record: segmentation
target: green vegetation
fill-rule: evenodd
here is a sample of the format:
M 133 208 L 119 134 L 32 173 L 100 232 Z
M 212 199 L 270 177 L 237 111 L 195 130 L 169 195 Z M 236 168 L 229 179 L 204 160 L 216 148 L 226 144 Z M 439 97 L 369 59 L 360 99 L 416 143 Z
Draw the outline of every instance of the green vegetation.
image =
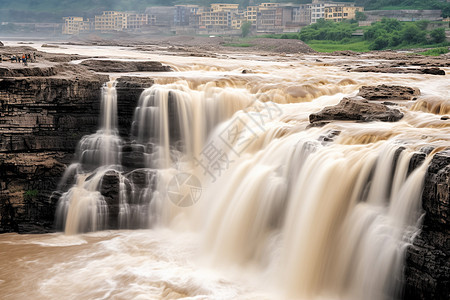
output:
M 420 53 L 421 54 L 428 56 L 438 56 L 442 54 L 445 54 L 450 52 L 449 47 L 438 47 L 440 48 L 436 48 L 425 51 Z
M 39 192 L 36 190 L 27 190 L 24 194 L 24 199 L 27 200 L 32 200 L 37 197 L 37 196 Z
M 391 19 L 383 18 L 382 21 L 373 24 L 367 28 L 364 34 L 364 39 L 370 43 L 370 49 L 374 50 L 406 48 L 413 46 L 427 45 L 428 44 L 437 46 L 445 41 L 445 28 L 438 28 L 431 31 L 427 31 L 426 28 L 429 22 L 428 21 L 408 22 L 401 22 L 395 19 Z
M 317 23 L 313 24 L 302 29 L 299 34 L 298 38 L 306 42 L 312 40 L 321 40 L 340 41 L 347 38 L 351 38 L 353 32 L 355 32 L 359 25 L 355 22 L 341 22 L 325 21 L 324 19 L 320 19 Z
M 364 6 L 366 10 L 385 10 L 408 9 L 438 9 L 442 10 L 443 17 L 450 16 L 450 3 L 443 0 L 387 0 L 355 0 L 356 4 L 360 6 Z M 342 0 L 341 1 L 347 2 L 350 0 Z
M 325 52 L 348 50 L 363 52 L 372 50 L 396 49 L 426 47 L 437 47 L 449 45 L 450 43 L 445 42 L 446 37 L 444 28 L 437 28 L 430 31 L 426 31 L 429 21 L 407 22 L 401 22 L 395 19 L 385 18 L 381 21 L 364 28 L 364 37 L 352 36 L 360 28 L 355 21 L 345 21 L 337 23 L 332 21 L 319 20 L 318 22 L 302 29 L 300 33 L 277 35 L 266 35 L 263 37 L 280 38 L 298 38 L 305 42 L 316 51 Z
M 241 36 L 243 37 L 247 37 L 251 30 L 252 24 L 253 23 L 246 21 L 248 22 L 244 22 L 241 27 Z
M 367 52 L 370 50 L 367 42 L 360 37 L 356 37 L 343 41 L 324 41 L 312 40 L 307 43 L 310 47 L 316 51 L 321 52 L 347 51 L 348 50 L 358 52 Z

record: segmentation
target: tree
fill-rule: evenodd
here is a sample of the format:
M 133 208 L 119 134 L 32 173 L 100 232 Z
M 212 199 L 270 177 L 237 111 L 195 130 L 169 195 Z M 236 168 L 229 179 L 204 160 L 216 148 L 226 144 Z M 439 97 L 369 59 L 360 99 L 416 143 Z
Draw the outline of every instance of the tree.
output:
M 441 27 L 442 28 L 437 28 L 433 30 L 430 32 L 431 42 L 434 43 L 441 43 L 445 41 L 446 40 L 446 36 L 445 29 Z
M 422 30 L 416 25 L 414 23 L 410 23 L 406 25 L 405 25 L 403 29 L 401 30 L 402 40 L 411 43 L 422 43 L 427 40 L 426 39 L 426 32 Z
M 363 12 L 357 11 L 355 13 L 355 20 L 358 21 L 364 21 L 368 18 L 367 17 Z
M 247 21 L 248 22 L 244 22 L 241 27 L 242 37 L 245 37 L 249 35 L 247 34 L 249 34 L 251 30 L 252 24 L 251 22 Z

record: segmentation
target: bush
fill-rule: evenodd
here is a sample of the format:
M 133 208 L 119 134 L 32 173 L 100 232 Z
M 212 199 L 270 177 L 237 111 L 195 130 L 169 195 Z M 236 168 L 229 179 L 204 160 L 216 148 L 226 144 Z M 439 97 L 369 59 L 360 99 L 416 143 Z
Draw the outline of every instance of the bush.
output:
M 446 40 L 446 36 L 445 29 L 443 28 L 437 28 L 433 30 L 430 33 L 431 42 L 434 43 L 441 43 L 445 41 Z
M 372 50 L 381 50 L 385 48 L 389 45 L 389 38 L 386 36 L 378 36 L 380 37 L 376 38 L 370 46 L 369 49 Z
M 449 47 L 441 47 L 437 48 L 431 49 L 421 53 L 420 54 L 431 56 L 438 56 L 442 54 L 445 54 L 450 52 L 448 48 Z
M 242 37 L 246 37 L 250 33 L 252 24 L 250 23 L 252 22 L 244 22 L 241 27 L 241 31 Z
M 420 29 L 417 25 L 413 23 L 408 23 L 410 24 L 405 25 L 403 29 L 401 30 L 401 34 L 402 40 L 410 44 L 421 43 L 427 42 L 426 41 L 426 32 Z

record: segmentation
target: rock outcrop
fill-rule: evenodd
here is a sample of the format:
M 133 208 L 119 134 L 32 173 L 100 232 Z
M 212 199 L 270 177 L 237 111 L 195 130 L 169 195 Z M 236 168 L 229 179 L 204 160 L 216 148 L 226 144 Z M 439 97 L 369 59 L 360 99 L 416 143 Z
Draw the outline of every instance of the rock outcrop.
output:
M 90 59 L 82 62 L 81 65 L 85 66 L 89 69 L 98 72 L 111 72 L 115 73 L 130 72 L 165 72 L 172 71 L 170 67 L 163 65 L 159 62 L 155 61 L 125 61 L 103 60 L 96 60 Z
M 408 68 L 404 67 L 392 66 L 363 66 L 351 69 L 350 70 L 354 72 L 367 72 L 380 73 L 409 74 L 420 74 L 441 75 L 446 75 L 445 71 L 437 67 L 425 68 L 414 68 L 410 67 Z
M 310 115 L 308 120 L 312 123 L 337 120 L 344 121 L 357 121 L 364 122 L 377 121 L 394 122 L 400 120 L 404 115 L 397 109 L 391 108 L 383 104 L 375 103 L 371 103 L 366 100 L 355 98 L 343 98 L 337 105 L 326 107 L 319 112 Z
M 450 150 L 435 154 L 429 166 L 426 174 L 422 199 L 422 206 L 425 212 L 425 217 L 421 231 L 407 251 L 406 258 L 404 299 L 418 300 L 433 299 L 450 299 Z
M 67 165 L 72 162 L 76 146 L 82 136 L 96 132 L 98 128 L 100 110 L 101 90 L 104 83 L 109 81 L 109 76 L 96 74 L 83 67 L 70 64 L 57 65 L 46 62 L 51 72 L 47 74 L 46 68 L 36 71 L 23 71 L 30 68 L 15 68 L 9 72 L 10 77 L 0 78 L 0 232 L 14 231 L 19 232 L 43 232 L 52 231 L 57 197 L 51 197 Z M 144 78 L 136 79 L 129 77 L 118 80 L 119 129 L 122 135 L 127 136 L 135 107 L 142 91 L 153 84 L 153 80 Z
M 358 95 L 368 100 L 383 100 L 383 101 L 387 100 L 391 101 L 392 100 L 413 100 L 416 96 L 420 95 L 420 90 L 417 88 L 415 88 L 404 86 L 386 85 L 382 85 L 374 86 L 362 86 L 359 91 Z

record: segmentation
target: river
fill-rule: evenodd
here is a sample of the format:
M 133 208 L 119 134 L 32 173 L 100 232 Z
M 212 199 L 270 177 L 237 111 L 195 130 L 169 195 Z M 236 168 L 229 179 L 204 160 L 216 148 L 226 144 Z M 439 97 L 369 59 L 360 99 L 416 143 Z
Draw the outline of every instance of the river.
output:
M 347 72 L 350 67 L 378 64 L 383 61 L 363 57 L 239 55 L 235 53 L 218 54 L 214 57 L 177 56 L 164 49 L 143 52 L 132 48 L 63 45 L 58 48 L 44 48 L 32 43 L 40 51 L 105 57 L 118 60 L 155 60 L 171 66 L 175 72 L 126 74 L 153 77 L 156 84 L 144 92 L 136 108 L 131 137 L 133 150 L 144 154 L 143 167 L 126 173 L 121 166 L 122 138 L 117 135 L 115 120 L 114 79 L 122 74 L 110 74 L 111 82 L 104 87 L 102 124 L 99 131 L 81 140 L 79 160 L 71 170 L 77 174 L 77 182 L 60 200 L 57 219 L 65 233 L 34 235 L 0 234 L 0 292 L 4 299 L 377 299 L 394 299 L 399 296 L 404 251 L 420 227 L 420 198 L 427 160 L 410 174 L 408 168 L 411 157 L 420 150 L 430 146 L 438 150 L 450 146 L 448 123 L 441 116 L 450 113 L 448 76 Z M 309 127 L 309 116 L 326 106 L 335 105 L 344 97 L 355 96 L 361 86 L 379 84 L 410 86 L 420 88 L 421 95 L 417 101 L 404 101 L 397 107 L 405 115 L 399 122 L 333 122 L 322 127 Z M 107 230 L 108 215 L 105 202 L 98 192 L 100 179 L 112 169 L 120 179 L 119 230 Z M 147 175 L 145 188 L 133 182 L 133 173 Z M 156 187 L 150 187 L 151 176 L 158 177 Z

